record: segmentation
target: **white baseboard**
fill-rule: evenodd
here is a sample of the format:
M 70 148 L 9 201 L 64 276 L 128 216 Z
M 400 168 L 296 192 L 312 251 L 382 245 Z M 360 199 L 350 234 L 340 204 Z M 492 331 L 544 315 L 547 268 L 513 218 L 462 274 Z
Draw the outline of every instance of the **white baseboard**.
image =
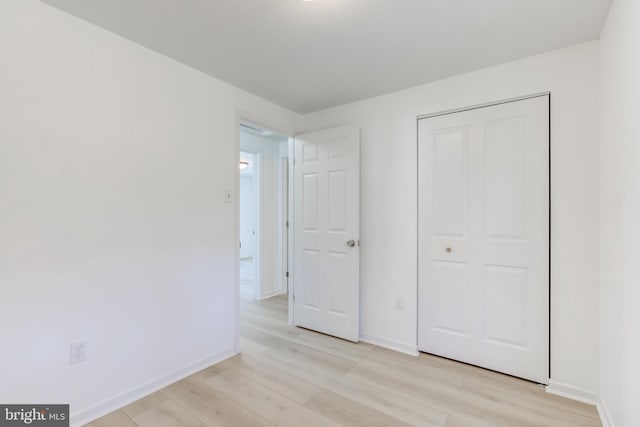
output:
M 419 353 L 416 345 L 412 345 L 398 342 L 384 338 L 372 335 L 365 333 L 360 333 L 360 340 L 364 342 L 396 351 L 414 356 L 418 356 Z
M 215 354 L 163 376 L 122 393 L 86 409 L 70 415 L 70 425 L 73 427 L 79 427 L 121 408 L 133 402 L 149 395 L 165 387 L 191 375 L 199 371 L 224 360 L 236 354 L 232 348 Z
M 578 387 L 568 384 L 550 380 L 546 390 L 549 393 L 585 403 L 596 405 L 599 401 L 600 397 L 597 393 Z
M 278 290 L 275 290 L 263 295 L 256 299 L 260 301 L 263 300 L 268 299 L 275 296 L 283 294 Z
M 603 427 L 615 427 L 613 420 L 604 399 L 601 396 L 597 404 L 597 408 Z
M 615 427 L 607 407 L 604 401 L 600 395 L 589 390 L 563 383 L 550 380 L 546 390 L 548 393 L 556 395 L 596 406 L 599 416 L 604 427 Z

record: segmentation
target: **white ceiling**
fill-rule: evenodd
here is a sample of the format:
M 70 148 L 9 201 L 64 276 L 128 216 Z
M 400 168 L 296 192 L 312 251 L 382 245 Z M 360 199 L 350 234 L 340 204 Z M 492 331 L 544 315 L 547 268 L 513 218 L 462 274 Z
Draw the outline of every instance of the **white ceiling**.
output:
M 458 74 L 598 38 L 612 0 L 236 0 L 42 0 L 48 3 L 206 73 L 299 113 L 306 113 L 414 86 Z

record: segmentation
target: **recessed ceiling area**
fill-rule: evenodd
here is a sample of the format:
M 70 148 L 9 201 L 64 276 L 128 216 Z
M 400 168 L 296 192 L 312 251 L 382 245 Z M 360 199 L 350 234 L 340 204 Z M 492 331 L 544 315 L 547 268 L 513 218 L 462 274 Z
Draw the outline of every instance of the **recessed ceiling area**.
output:
M 303 114 L 403 89 L 448 77 L 598 38 L 612 0 L 236 0 L 235 0 L 41 0 L 201 71 L 296 112 Z

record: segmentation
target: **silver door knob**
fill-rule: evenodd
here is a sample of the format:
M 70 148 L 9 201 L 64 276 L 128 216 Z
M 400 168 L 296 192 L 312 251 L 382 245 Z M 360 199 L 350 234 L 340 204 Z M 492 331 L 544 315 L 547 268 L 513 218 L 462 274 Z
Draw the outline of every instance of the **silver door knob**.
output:
M 356 242 L 354 240 L 351 240 L 347 241 L 347 246 L 351 247 L 352 248 L 356 246 Z

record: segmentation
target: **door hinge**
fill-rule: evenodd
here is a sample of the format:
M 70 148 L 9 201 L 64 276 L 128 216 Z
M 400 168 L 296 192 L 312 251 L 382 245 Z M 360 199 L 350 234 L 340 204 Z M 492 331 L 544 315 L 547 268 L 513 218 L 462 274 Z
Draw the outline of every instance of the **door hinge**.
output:
M 289 228 L 289 221 L 286 221 L 286 228 Z
M 289 275 L 289 272 L 286 272 L 286 276 L 288 279 Z

